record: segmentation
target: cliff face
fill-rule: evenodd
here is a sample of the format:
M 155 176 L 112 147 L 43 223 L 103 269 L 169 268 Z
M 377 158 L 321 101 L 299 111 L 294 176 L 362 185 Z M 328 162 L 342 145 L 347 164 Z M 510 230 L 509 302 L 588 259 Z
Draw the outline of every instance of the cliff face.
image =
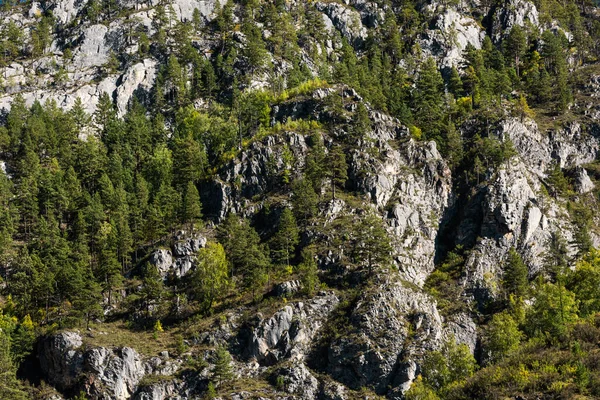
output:
M 325 172 L 315 218 L 307 222 L 299 242 L 315 244 L 319 274 L 327 285 L 310 296 L 298 295 L 303 285 L 297 280 L 277 282 L 265 307 L 249 304 L 231 304 L 183 339 L 178 353 L 141 354 L 132 342 L 128 346 L 100 344 L 91 339 L 99 332 L 70 330 L 40 338 L 36 352 L 44 379 L 66 398 L 82 391 L 92 399 L 174 399 L 203 398 L 215 367 L 216 345 L 231 350 L 233 374 L 241 384 L 226 388 L 230 398 L 299 399 L 402 398 L 422 371 L 425 354 L 442 348 L 448 339 L 467 346 L 470 352 L 481 359 L 483 310 L 501 297 L 500 289 L 510 249 L 515 249 L 525 262 L 530 278 L 541 272 L 552 234 L 558 231 L 571 243 L 579 230 L 565 197 L 552 191 L 550 170 L 556 166 L 572 178 L 575 203 L 592 199 L 596 184 L 585 167 L 597 160 L 600 143 L 596 101 L 600 88 L 595 76 L 572 105 L 572 120 L 538 124 L 531 115 L 517 116 L 500 109 L 498 119 L 483 128 L 469 119 L 459 124 L 458 135 L 468 142 L 484 131 L 500 145 L 510 145 L 512 153 L 496 165 L 484 165 L 476 179 L 456 166 L 435 140 L 423 140 L 411 127 L 371 104 L 346 84 L 324 85 L 278 101 L 268 108 L 266 128 L 250 140 L 243 140 L 199 185 L 207 226 L 200 232 L 174 234 L 167 246 L 146 245 L 147 262 L 158 270 L 161 282 L 174 287 L 191 279 L 202 260 L 197 253 L 211 242 L 230 213 L 249 218 L 264 238 L 273 234 L 272 210 L 293 205 L 295 196 L 281 184 L 284 170 L 288 181 L 302 180 L 316 141 L 324 144 L 324 156 L 329 156 L 337 144 L 353 140 L 352 122 L 362 106 L 366 111 L 365 132 L 345 154 L 347 179 L 339 189 L 346 193 L 330 200 L 331 177 Z M 166 60 L 155 51 L 140 52 L 140 36 L 130 35 L 132 29 L 152 37 L 159 23 L 156 3 L 122 2 L 121 13 L 104 24 L 90 21 L 85 1 L 32 2 L 18 12 L 1 10 L 0 16 L 29 34 L 44 12 L 51 11 L 56 25 L 47 48 L 40 57 L 20 57 L 1 68 L 0 108 L 8 110 L 19 95 L 29 107 L 35 102 L 55 101 L 58 107 L 71 110 L 80 98 L 86 113 L 96 112 L 102 93 L 109 93 L 119 118 L 125 116 L 133 99 L 149 105 L 154 99 L 157 82 L 164 81 Z M 432 56 L 443 75 L 465 62 L 466 49 L 482 49 L 487 32 L 496 45 L 517 25 L 539 33 L 546 29 L 533 2 L 518 0 L 499 7 L 469 1 L 449 6 L 436 3 L 419 4 L 416 11 L 430 17 L 428 25 L 414 36 L 421 58 Z M 299 56 L 308 71 L 319 71 L 322 56 L 342 51 L 348 45 L 358 53 L 367 48 L 372 30 L 382 27 L 391 6 L 374 1 L 354 0 L 339 2 L 317 2 L 314 7 L 329 39 L 313 48 L 309 37 Z M 349 255 L 364 232 L 347 233 L 343 225 L 359 226 L 365 215 L 374 215 L 390 242 L 386 267 L 368 272 Z M 177 0 L 170 4 L 169 19 L 208 26 L 216 19 L 223 5 L 211 0 Z M 269 73 L 258 72 L 241 62 L 231 65 L 235 75 L 250 77 L 243 91 L 269 86 L 293 67 L 267 52 L 273 63 Z M 431 276 L 457 248 L 463 260 L 461 269 L 453 284 L 453 299 L 441 298 L 431 288 Z M 217 34 L 193 34 L 192 50 L 206 60 L 220 43 Z M 127 297 L 139 295 L 141 284 L 136 281 L 121 293 L 121 305 L 127 307 Z M 236 29 L 232 45 L 243 52 L 250 40 Z M 332 128 L 310 131 L 292 123 L 300 120 Z M 185 315 L 185 296 L 177 292 L 176 314 Z M 192 108 L 206 112 L 212 106 L 197 98 Z M 85 135 L 96 136 L 102 127 L 92 123 Z M 273 34 L 260 23 L 259 34 L 266 38 Z M 553 20 L 552 29 L 570 34 Z M 287 1 L 286 10 L 293 10 L 299 2 Z M 398 60 L 410 71 L 413 60 Z M 245 388 L 254 378 L 264 384 Z M 569 244 L 568 255 L 575 255 L 578 249 Z M 106 310 L 107 320 L 120 314 Z M 481 27 L 480 16 L 485 15 L 486 27 Z M 592 243 L 600 242 L 592 229 Z M 176 47 L 173 38 L 165 46 Z M 231 18 L 239 20 L 238 9 Z

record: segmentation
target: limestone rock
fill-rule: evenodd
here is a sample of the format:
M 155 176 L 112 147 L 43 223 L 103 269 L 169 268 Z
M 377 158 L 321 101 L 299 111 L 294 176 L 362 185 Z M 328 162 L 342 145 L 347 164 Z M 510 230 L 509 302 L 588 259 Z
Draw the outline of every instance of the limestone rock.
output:
M 283 377 L 284 387 L 285 392 L 298 396 L 303 399 L 310 400 L 318 398 L 319 390 L 319 382 L 312 374 L 304 364 L 300 362 L 295 362 L 288 367 L 285 367 L 278 370 L 278 376 Z
M 301 282 L 297 280 L 290 281 L 284 282 L 278 284 L 274 286 L 273 292 L 276 296 L 281 297 L 289 297 L 300 291 L 302 288 Z
M 420 354 L 428 349 L 434 349 L 440 344 L 442 337 L 442 320 L 433 301 L 425 295 L 381 276 L 380 283 L 360 296 L 350 317 L 352 329 L 330 345 L 328 356 L 328 373 L 337 380 L 354 389 L 366 386 L 373 387 L 378 394 L 385 394 L 389 387 L 410 386 L 410 381 L 415 378 L 413 363 L 419 360 Z M 414 334 L 408 341 L 409 327 L 412 323 Z
M 368 35 L 367 30 L 363 25 L 360 14 L 354 9 L 343 4 L 332 2 L 318 2 L 316 5 L 317 9 L 327 15 L 327 16 L 335 27 L 348 41 L 356 46 L 362 45 L 366 40 Z
M 582 168 L 578 168 L 576 172 L 575 181 L 575 186 L 579 194 L 583 194 L 592 191 L 595 187 L 586 170 Z
M 105 39 L 109 28 L 101 24 L 97 24 L 89 27 L 84 30 L 82 35 L 83 37 L 81 45 L 77 49 L 73 56 L 73 63 L 72 68 L 79 70 L 85 70 L 86 68 L 103 66 L 108 60 L 110 49 Z
M 110 400 L 128 400 L 135 394 L 143 377 L 149 374 L 166 375 L 174 375 L 179 369 L 181 361 L 164 359 L 158 357 L 154 357 L 147 361 L 133 349 L 128 347 L 118 348 L 93 347 L 88 349 L 81 348 L 83 342 L 79 333 L 67 331 L 53 335 L 41 341 L 38 349 L 41 369 L 47 379 L 61 391 L 78 393 L 83 390 L 88 397 L 95 399 Z M 148 397 L 148 393 L 167 393 L 174 394 L 178 391 L 166 384 L 152 390 L 144 390 L 135 398 L 144 399 L 152 399 L 157 397 Z
M 492 36 L 492 40 L 499 41 L 504 35 L 508 35 L 513 26 L 517 25 L 523 27 L 529 25 L 535 28 L 539 28 L 539 13 L 534 3 L 526 0 L 510 0 L 502 7 L 498 7 L 493 16 Z
M 425 54 L 432 56 L 440 60 L 439 64 L 441 69 L 449 69 L 454 66 L 458 68 L 463 60 L 463 52 L 469 44 L 475 48 L 480 50 L 485 33 L 477 22 L 472 18 L 463 14 L 452 8 L 447 8 L 442 11 L 432 10 L 430 12 L 437 16 L 433 28 L 427 30 L 420 40 L 420 44 Z
M 123 75 L 121 79 L 121 83 L 118 87 L 116 93 L 116 103 L 119 117 L 123 117 L 127 111 L 128 103 L 135 93 L 140 94 L 143 92 L 148 96 L 153 86 L 156 75 L 156 68 L 157 62 L 154 60 L 147 59 L 140 63 L 136 64 L 127 70 Z
M 249 357 L 255 358 L 262 364 L 269 365 L 286 358 L 294 360 L 303 360 L 308 352 L 313 339 L 329 315 L 340 301 L 333 292 L 319 292 L 314 298 L 306 302 L 299 302 L 287 305 L 268 319 L 259 321 L 256 328 L 252 330 L 249 346 L 247 352 Z
M 171 251 L 166 249 L 157 249 L 150 257 L 149 262 L 157 268 L 161 277 L 165 278 L 169 273 L 174 263 Z
M 84 358 L 79 350 L 83 343 L 80 333 L 67 331 L 49 337 L 41 341 L 38 347 L 39 358 L 41 370 L 47 375 L 50 383 L 54 385 L 60 390 L 64 390 L 73 386 L 78 383 L 79 375 L 83 369 L 84 363 Z

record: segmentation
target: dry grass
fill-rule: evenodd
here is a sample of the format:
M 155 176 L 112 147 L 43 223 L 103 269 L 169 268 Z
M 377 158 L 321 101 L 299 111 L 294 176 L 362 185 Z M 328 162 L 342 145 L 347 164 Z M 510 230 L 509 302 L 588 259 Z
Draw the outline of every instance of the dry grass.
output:
M 127 347 L 131 347 L 144 356 L 156 356 L 161 352 L 166 350 L 171 353 L 176 350 L 176 343 L 175 336 L 180 333 L 178 329 L 166 329 L 162 332 L 157 332 L 156 337 L 152 331 L 136 331 L 127 327 L 123 321 L 109 323 L 95 324 L 90 325 L 91 330 L 82 332 L 84 346 L 89 347 L 94 347 L 98 346 L 112 348 Z

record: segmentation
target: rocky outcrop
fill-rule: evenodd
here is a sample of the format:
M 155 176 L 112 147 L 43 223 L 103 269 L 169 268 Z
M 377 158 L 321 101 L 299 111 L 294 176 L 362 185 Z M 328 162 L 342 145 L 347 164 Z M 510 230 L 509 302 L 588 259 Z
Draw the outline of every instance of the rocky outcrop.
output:
M 382 278 L 381 282 L 367 290 L 360 297 L 351 313 L 349 331 L 331 343 L 329 348 L 327 373 L 354 390 L 367 385 L 381 394 L 387 393 L 389 387 L 407 389 L 416 375 L 418 362 L 423 353 L 440 345 L 443 338 L 442 321 L 435 304 L 427 295 L 406 287 L 400 282 Z
M 183 384 L 174 379 L 168 379 L 139 388 L 135 394 L 131 399 L 134 400 L 161 400 L 165 399 L 174 400 L 183 400 L 189 398 Z
M 277 371 L 277 376 L 283 383 L 282 389 L 286 392 L 297 396 L 300 398 L 308 400 L 316 399 L 319 393 L 319 382 L 302 362 L 294 362 L 292 365 L 282 368 Z
M 555 201 L 540 192 L 541 182 L 535 175 L 529 173 L 524 163 L 516 157 L 501 166 L 487 186 L 480 189 L 480 194 L 473 197 L 472 204 L 467 206 L 467 214 L 480 207 L 481 214 L 463 219 L 456 236 L 459 242 L 477 238 L 466 261 L 465 272 L 461 282 L 473 295 L 478 303 L 482 305 L 497 294 L 504 265 L 509 250 L 512 246 L 520 252 L 533 275 L 541 269 L 546 246 L 552 232 L 558 229 L 567 240 L 571 240 L 573 228 L 566 210 L 562 209 Z
M 87 394 L 95 398 L 105 399 L 126 400 L 134 393 L 139 383 L 146 373 L 144 365 L 139 354 L 133 348 L 109 349 L 100 347 L 89 350 L 83 354 L 84 360 L 84 367 L 82 371 L 87 377 L 85 384 Z
M 435 9 L 433 4 L 429 6 L 428 12 L 436 16 L 432 29 L 426 30 L 425 34 L 421 37 L 419 42 L 425 54 L 434 57 L 439 60 L 440 69 L 449 69 L 454 66 L 459 67 L 460 63 L 464 61 L 463 53 L 469 44 L 477 49 L 480 49 L 485 33 L 477 22 L 472 18 L 456 11 L 455 9 L 447 8 L 440 10 Z
M 578 168 L 575 172 L 575 177 L 574 181 L 575 187 L 578 193 L 583 194 L 587 193 L 591 191 L 595 188 L 595 185 L 590 178 L 586 170 L 582 168 Z
M 332 24 L 349 42 L 355 46 L 361 46 L 366 40 L 368 35 L 367 30 L 363 25 L 360 13 L 344 4 L 332 2 L 318 2 L 316 5 L 317 9 L 322 12 L 328 17 Z
M 420 285 L 434 268 L 435 246 L 439 226 L 442 221 L 445 211 L 452 201 L 452 184 L 450 170 L 439 153 L 434 142 L 420 144 L 409 138 L 398 150 L 386 145 L 389 135 L 388 130 L 380 130 L 378 136 L 382 147 L 378 150 L 379 156 L 371 156 L 372 152 L 360 151 L 353 153 L 349 176 L 358 191 L 366 194 L 381 211 L 387 210 L 386 222 L 388 223 L 393 245 L 396 251 L 399 268 L 406 279 Z
M 48 377 L 50 383 L 60 390 L 64 390 L 72 387 L 79 383 L 79 374 L 83 370 L 84 360 L 80 350 L 83 343 L 81 336 L 75 332 L 64 332 L 51 336 L 45 340 L 41 341 L 38 349 L 40 365 L 41 369 Z
M 264 319 L 261 315 L 257 315 L 257 320 L 249 332 L 243 332 L 242 336 L 250 336 L 242 341 L 248 341 L 247 358 L 255 358 L 260 364 L 271 365 L 284 359 L 289 359 L 302 361 L 308 353 L 313 340 L 330 314 L 335 308 L 339 302 L 338 297 L 332 292 L 320 292 L 311 300 L 289 304 L 269 318 Z
M 149 262 L 157 268 L 162 278 L 166 279 L 170 276 L 177 278 L 181 278 L 185 276 L 194 268 L 196 261 L 196 254 L 198 250 L 205 247 L 207 242 L 207 238 L 201 235 L 197 235 L 191 238 L 177 240 L 169 250 L 164 248 L 155 250 L 149 257 Z
M 281 297 L 288 297 L 292 296 L 301 290 L 302 288 L 301 282 L 297 280 L 292 280 L 294 281 L 289 281 L 276 284 L 273 290 L 273 295 Z
M 520 120 L 516 118 L 507 118 L 501 122 L 496 134 L 501 140 L 510 140 L 519 154 L 527 169 L 540 177 L 545 177 L 548 168 L 555 162 L 562 168 L 569 168 L 592 162 L 596 159 L 599 149 L 599 141 L 588 132 L 584 131 L 579 123 L 573 122 L 560 129 L 547 132 L 540 132 L 536 123 L 530 119 Z
M 508 35 L 513 26 L 519 26 L 528 28 L 539 29 L 539 13 L 534 3 L 526 0 L 509 0 L 509 1 L 496 9 L 493 15 L 492 32 L 492 38 L 495 42 L 501 40 L 503 36 Z
M 220 222 L 230 212 L 247 216 L 251 216 L 260 210 L 261 204 L 250 204 L 255 196 L 260 196 L 281 185 L 284 171 L 289 171 L 291 181 L 299 176 L 304 164 L 305 157 L 308 151 L 307 138 L 295 132 L 286 131 L 280 134 L 269 136 L 262 140 L 254 142 L 236 158 L 223 168 L 219 176 L 204 188 L 203 202 L 207 215 Z M 290 165 L 284 154 L 289 151 L 293 156 L 293 161 Z
M 62 391 L 75 392 L 84 391 L 90 398 L 112 400 L 129 400 L 137 390 L 142 378 L 148 375 L 173 375 L 178 371 L 181 360 L 170 360 L 166 354 L 162 357 L 156 357 L 146 360 L 133 349 L 128 347 L 116 348 L 94 347 L 86 349 L 81 347 L 83 342 L 81 335 L 76 332 L 63 332 L 51 336 L 41 341 L 38 349 L 41 369 L 48 381 Z M 143 399 L 149 399 L 157 397 L 148 397 L 148 390 L 144 389 L 136 398 Z M 165 384 L 160 388 L 151 389 L 150 394 L 162 390 L 166 392 L 171 389 Z
M 148 97 L 153 86 L 156 76 L 157 63 L 155 60 L 147 59 L 142 62 L 135 64 L 126 71 L 121 78 L 121 83 L 116 90 L 116 103 L 119 117 L 123 117 L 127 111 L 129 101 L 137 91 L 141 98 L 143 96 Z

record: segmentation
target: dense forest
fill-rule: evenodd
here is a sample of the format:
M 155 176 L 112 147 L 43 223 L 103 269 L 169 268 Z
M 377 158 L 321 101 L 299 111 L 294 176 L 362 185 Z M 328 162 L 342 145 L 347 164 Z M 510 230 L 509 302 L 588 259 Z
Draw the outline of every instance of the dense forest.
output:
M 2 2 L 0 8 L 0 100 L 6 100 L 0 121 L 0 397 L 7 399 L 230 398 L 242 391 L 264 398 L 404 398 L 409 399 L 600 398 L 600 266 L 597 189 L 580 191 L 581 173 L 592 183 L 599 177 L 597 96 L 589 84 L 600 72 L 600 12 L 593 1 L 420 2 L 384 0 L 342 3 L 249 0 L 214 2 L 208 15 L 195 8 L 188 19 L 177 2 L 149 3 L 93 0 L 63 7 L 62 0 L 52 3 Z M 41 363 L 44 343 L 62 331 L 88 335 L 80 349 L 130 347 L 149 357 L 166 350 L 180 362 L 178 372 L 147 374 L 125 393 L 113 394 L 78 376 L 68 385 L 57 382 Z M 245 335 L 278 310 L 311 301 L 326 293 L 339 300 L 303 353 L 315 381 L 343 383 L 346 397 L 329 395 L 325 389 L 314 395 L 281 371 L 293 362 L 286 356 L 255 356 L 262 369 L 248 373 Z M 513 230 L 509 217 L 497 210 L 487 223 L 485 200 L 497 191 L 510 209 L 514 193 L 501 191 L 498 178 L 519 167 L 533 191 Z M 364 323 L 378 313 L 366 307 L 392 284 L 412 295 L 399 303 L 418 303 L 411 312 L 397 311 L 398 326 L 381 322 L 365 340 Z M 371 380 L 366 372 L 345 373 L 338 347 L 360 358 L 395 348 L 391 371 Z M 478 30 L 477 43 L 465 42 L 454 22 L 443 34 L 443 46 L 458 51 L 451 57 L 432 44 L 441 14 L 466 19 Z M 130 66 L 155 64 L 153 85 L 132 90 L 124 109 L 117 99 Z M 186 239 L 199 243 L 183 273 L 162 270 L 156 254 L 172 254 Z M 83 68 L 87 54 L 81 52 L 91 29 L 104 29 L 110 45 L 99 65 Z M 549 144 L 549 160 L 538 174 L 527 164 L 536 150 L 519 137 L 534 131 Z M 114 78 L 115 91 L 96 91 L 94 104 L 77 96 L 68 106 L 56 98 Z M 431 210 L 394 218 L 400 208 L 412 205 L 402 186 L 432 181 L 414 191 Z M 385 160 L 402 159 L 389 196 L 379 202 Z M 187 385 L 176 394 L 143 397 L 140 390 L 170 379 Z M 432 312 L 443 333 L 425 340 L 423 316 Z M 458 316 L 472 321 L 472 343 L 449 322 Z M 424 245 L 417 236 L 431 241 L 430 268 L 420 265 Z M 546 226 L 531 244 L 532 208 L 540 212 L 536 225 Z M 560 136 L 571 132 L 569 143 L 576 149 L 565 157 Z M 477 260 L 492 259 L 490 270 L 474 273 Z M 56 14 L 66 7 L 77 7 L 69 22 Z M 506 132 L 506 120 L 531 131 Z M 399 374 L 402 363 L 415 363 L 414 372 Z M 292 281 L 300 289 L 275 294 Z M 412 217 L 421 220 L 400 232 Z M 218 335 L 227 323 L 233 333 Z M 516 11 L 515 19 L 496 17 Z M 589 149 L 592 159 L 578 161 Z M 373 178 L 380 186 L 366 190 Z M 522 9 L 536 12 L 523 19 Z

